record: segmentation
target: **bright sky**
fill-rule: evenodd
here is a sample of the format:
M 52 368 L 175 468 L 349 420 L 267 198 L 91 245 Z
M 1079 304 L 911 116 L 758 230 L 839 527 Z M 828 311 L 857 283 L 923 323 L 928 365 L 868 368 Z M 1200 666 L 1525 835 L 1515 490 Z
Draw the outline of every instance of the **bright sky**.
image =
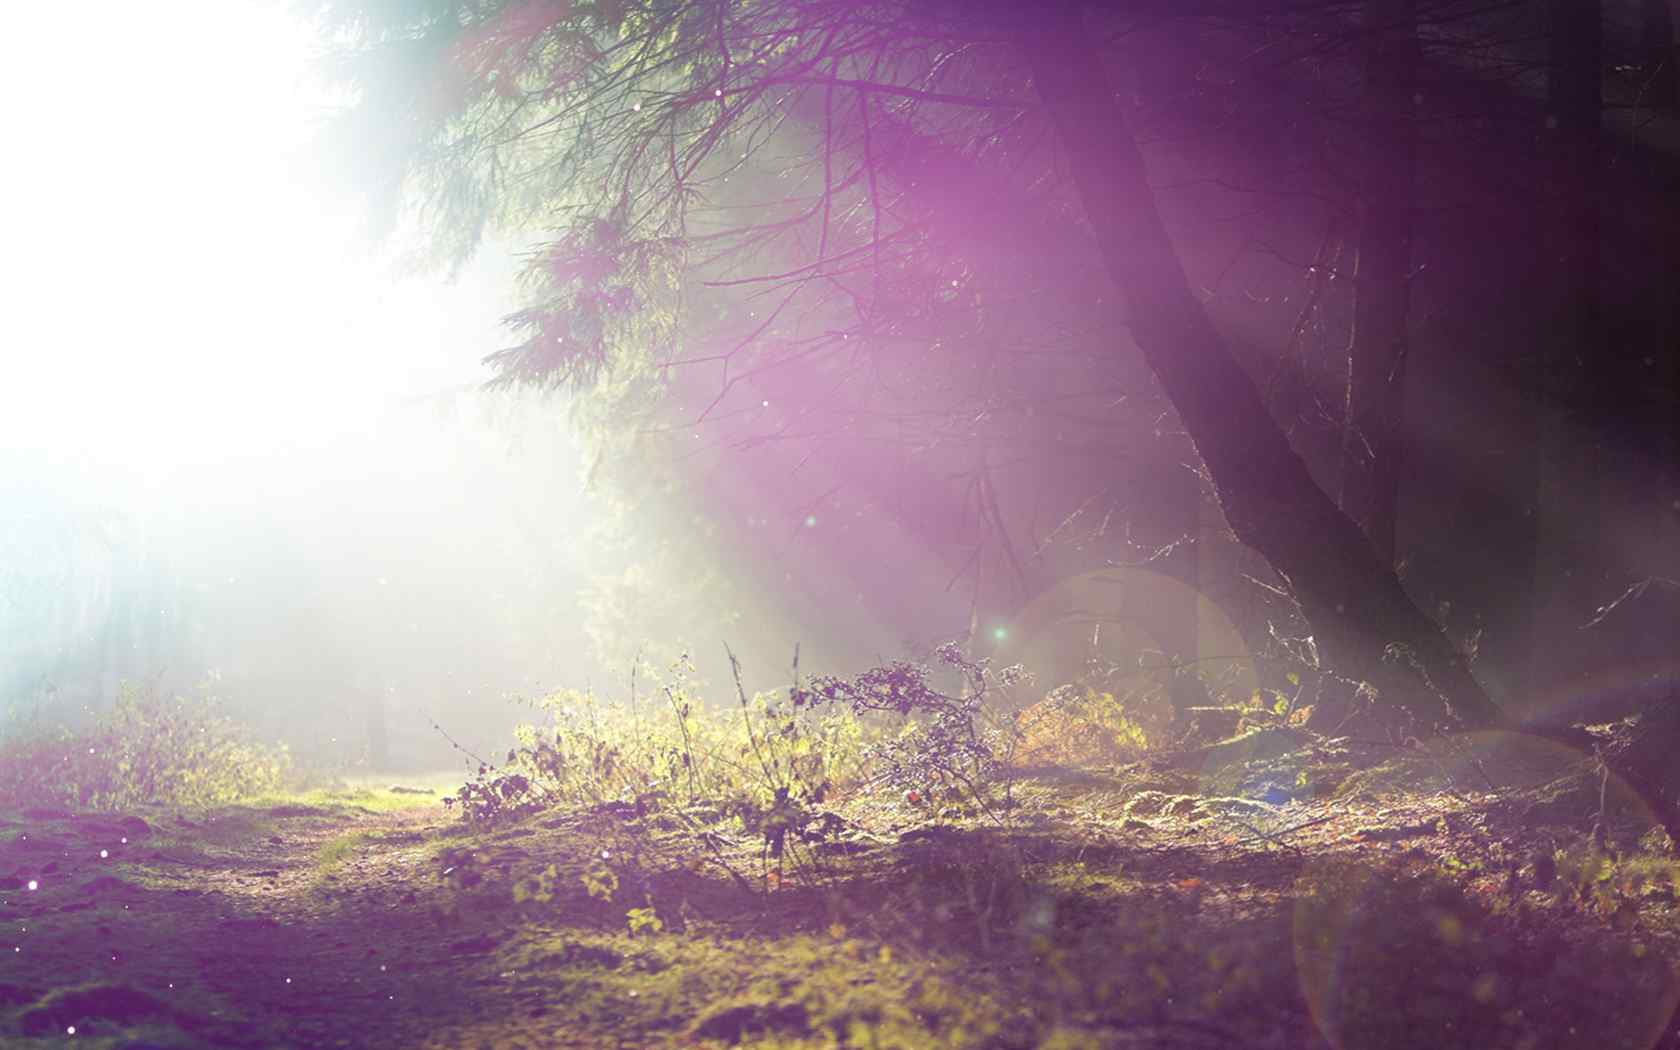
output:
M 158 481 L 179 470 L 288 457 L 364 427 L 390 402 L 485 378 L 477 359 L 507 341 L 494 322 L 508 308 L 505 260 L 476 265 L 452 287 L 437 279 L 391 280 L 387 268 L 358 249 L 357 216 L 348 200 L 333 200 L 308 170 L 306 145 L 325 98 L 307 79 L 312 45 L 307 29 L 274 4 L 242 0 L 180 0 L 143 4 L 114 2 L 94 4 L 23 4 L 12 11 L 0 88 L 7 100 L 6 161 L 0 165 L 5 312 L 0 315 L 0 455 L 132 473 Z

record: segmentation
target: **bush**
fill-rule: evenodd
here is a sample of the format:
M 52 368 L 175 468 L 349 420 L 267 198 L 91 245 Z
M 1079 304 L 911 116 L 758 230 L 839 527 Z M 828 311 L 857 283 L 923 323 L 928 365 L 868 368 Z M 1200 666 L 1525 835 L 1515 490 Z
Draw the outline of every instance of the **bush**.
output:
M 591 838 L 598 858 L 588 870 L 565 873 L 556 866 L 515 886 L 516 901 L 544 903 L 581 884 L 591 899 L 628 908 L 625 922 L 634 933 L 665 921 L 653 903 L 649 871 L 717 865 L 743 888 L 753 892 L 752 873 L 767 891 L 783 886 L 787 865 L 800 881 L 825 878 L 824 845 L 846 836 L 854 826 L 833 807 L 846 794 L 887 789 L 917 808 L 935 802 L 1000 821 L 1011 807 L 1011 757 L 1021 738 L 1018 720 L 987 711 L 988 694 L 1022 679 L 1018 668 L 996 671 L 947 644 L 936 652 L 942 664 L 961 675 L 964 687 L 958 696 L 935 689 L 930 668 L 900 662 L 872 669 L 852 679 L 821 677 L 749 698 L 735 663 L 735 705 L 702 706 L 692 691 L 687 657 L 679 659 L 652 695 L 611 702 L 586 691 L 559 691 L 534 703 L 549 721 L 517 729 L 518 741 L 499 766 L 482 760 L 475 776 L 444 802 L 472 824 L 492 825 L 552 808 L 572 809 L 575 833 Z M 756 846 L 756 872 L 747 852 Z
M 962 695 L 948 695 L 933 687 L 930 668 L 897 661 L 851 678 L 819 677 L 786 690 L 747 696 L 737 673 L 735 707 L 701 706 L 690 685 L 691 663 L 680 657 L 654 696 L 610 702 L 588 691 L 564 690 L 535 701 L 549 724 L 521 726 L 501 766 L 482 761 L 475 777 L 445 802 L 471 821 L 492 822 L 557 806 L 628 807 L 641 817 L 656 803 L 670 799 L 738 816 L 749 831 L 766 834 L 777 857 L 786 828 L 816 814 L 812 808 L 837 791 L 879 786 L 920 796 L 937 792 L 986 807 L 988 794 L 1022 737 L 1017 719 L 990 724 L 986 707 L 989 693 L 1023 680 L 1019 668 L 996 669 L 965 657 L 954 643 L 936 650 L 941 663 L 963 676 Z
M 279 790 L 291 765 L 284 748 L 269 748 L 251 741 L 239 725 L 226 715 L 215 697 L 166 696 L 125 683 L 115 704 L 87 727 L 38 729 L 0 745 L 0 802 L 13 807 L 70 807 L 100 810 L 118 809 L 146 803 L 185 805 L 213 804 Z
M 942 794 L 951 800 L 972 803 L 987 811 L 991 787 L 1001 779 L 1006 802 L 1010 788 L 1009 767 L 1022 738 L 1019 718 L 993 723 L 988 718 L 987 699 L 994 690 L 1011 688 L 1027 678 L 1020 666 L 993 669 L 988 661 L 969 659 L 955 643 L 945 643 L 934 650 L 938 661 L 959 674 L 964 686 L 959 696 L 944 693 L 930 685 L 930 668 L 901 661 L 872 669 L 850 680 L 824 676 L 791 691 L 792 706 L 811 712 L 827 709 L 849 710 L 859 718 L 877 715 L 896 716 L 904 722 L 900 732 L 867 750 L 871 781 L 918 797 Z
M 781 702 L 775 692 L 748 696 L 741 690 L 735 707 L 702 705 L 691 684 L 692 664 L 680 656 L 651 694 L 611 701 L 589 691 L 561 690 L 533 702 L 545 721 L 519 726 L 515 746 L 499 766 L 483 761 L 473 779 L 446 801 L 470 821 L 491 822 L 559 806 L 639 806 L 644 812 L 653 798 L 711 804 L 722 810 L 746 798 L 769 804 L 779 793 L 813 798 L 862 779 L 864 728 L 845 712 L 822 713 Z
M 1137 759 L 1143 752 L 1166 736 L 1158 718 L 1147 728 L 1132 716 L 1136 708 L 1130 696 L 1120 697 L 1081 682 L 1055 688 L 1045 699 L 1023 710 L 1018 720 L 1024 738 L 1016 756 L 1022 763 L 1077 766 L 1110 765 Z

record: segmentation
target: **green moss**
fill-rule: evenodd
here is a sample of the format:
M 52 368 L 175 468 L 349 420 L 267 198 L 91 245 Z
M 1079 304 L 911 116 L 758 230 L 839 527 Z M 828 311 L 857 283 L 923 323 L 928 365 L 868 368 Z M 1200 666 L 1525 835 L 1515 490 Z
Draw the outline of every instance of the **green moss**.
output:
M 32 1036 L 61 1035 L 72 1029 L 84 1037 L 108 1034 L 140 1024 L 174 1023 L 178 1018 L 177 1011 L 151 994 L 124 984 L 90 983 L 78 986 L 54 990 L 18 1014 L 16 1023 L 23 1034 Z
M 369 843 L 370 837 L 367 832 L 353 832 L 336 837 L 325 844 L 317 851 L 316 858 L 317 873 L 324 875 L 332 874 L 364 846 Z

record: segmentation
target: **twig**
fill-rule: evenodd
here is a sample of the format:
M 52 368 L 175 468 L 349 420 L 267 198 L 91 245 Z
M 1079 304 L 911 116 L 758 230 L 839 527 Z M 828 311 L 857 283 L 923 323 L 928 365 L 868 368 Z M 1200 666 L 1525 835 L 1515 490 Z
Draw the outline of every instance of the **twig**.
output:
M 478 763 L 483 767 L 494 769 L 495 766 L 466 748 L 457 741 L 446 731 L 442 728 L 434 718 L 427 716 L 433 728 L 455 749 Z
M 781 787 L 759 747 L 757 735 L 753 730 L 750 719 L 750 709 L 742 681 L 738 659 L 726 642 L 725 647 L 730 664 L 750 744 L 764 774 L 767 783 L 774 787 Z
M 638 649 L 633 659 L 629 677 L 629 703 L 635 724 L 638 744 L 645 744 L 646 738 L 643 730 L 636 690 L 638 669 L 646 646 Z M 643 759 L 647 761 L 647 752 L 643 751 Z
M 687 772 L 691 799 L 698 794 L 693 743 L 688 726 L 687 712 L 684 706 L 678 704 L 674 691 L 668 684 L 663 689 L 676 716 L 679 729 L 683 735 L 684 745 L 684 764 Z
M 1581 626 L 1582 631 L 1596 626 L 1602 622 L 1624 602 L 1639 598 L 1653 583 L 1680 591 L 1680 582 L 1662 577 L 1647 577 L 1629 587 L 1618 597 L 1606 605 L 1599 608 L 1593 618 Z
M 1239 845 L 1260 839 L 1275 843 L 1298 853 L 1302 852 L 1300 848 L 1283 841 L 1282 837 L 1298 831 L 1326 823 L 1336 819 L 1334 815 L 1320 817 L 1272 832 L 1268 832 L 1227 814 L 1221 814 L 1222 818 L 1239 825 L 1252 833 L 1248 838 L 1238 840 L 1231 845 Z

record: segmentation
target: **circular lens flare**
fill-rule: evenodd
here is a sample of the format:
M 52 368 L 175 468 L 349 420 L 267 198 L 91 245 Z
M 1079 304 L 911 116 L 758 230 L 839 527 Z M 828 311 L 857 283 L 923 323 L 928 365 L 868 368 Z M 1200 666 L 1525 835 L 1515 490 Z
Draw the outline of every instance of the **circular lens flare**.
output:
M 1552 740 L 1520 733 L 1490 731 L 1437 741 L 1373 771 L 1348 804 L 1379 804 L 1447 788 L 1464 795 L 1510 788 L 1523 789 L 1519 839 L 1544 852 L 1551 893 L 1579 897 L 1606 918 L 1598 936 L 1537 949 L 1520 907 L 1513 911 L 1508 868 L 1491 862 L 1486 830 L 1459 844 L 1424 831 L 1412 846 L 1370 847 L 1313 862 L 1296 881 L 1292 949 L 1300 987 L 1317 1030 L 1337 1050 L 1430 1046 L 1554 1045 L 1560 1031 L 1592 1032 L 1591 1044 L 1647 1050 L 1657 1044 L 1680 997 L 1675 975 L 1665 962 L 1611 929 L 1617 891 L 1585 832 L 1599 818 L 1615 841 L 1630 843 L 1656 825 L 1650 806 L 1621 779 L 1593 772 L 1591 757 Z M 1580 843 L 1574 852 L 1551 853 L 1551 839 L 1538 831 L 1557 826 L 1560 840 Z M 1538 889 L 1530 866 L 1515 884 L 1517 899 Z

